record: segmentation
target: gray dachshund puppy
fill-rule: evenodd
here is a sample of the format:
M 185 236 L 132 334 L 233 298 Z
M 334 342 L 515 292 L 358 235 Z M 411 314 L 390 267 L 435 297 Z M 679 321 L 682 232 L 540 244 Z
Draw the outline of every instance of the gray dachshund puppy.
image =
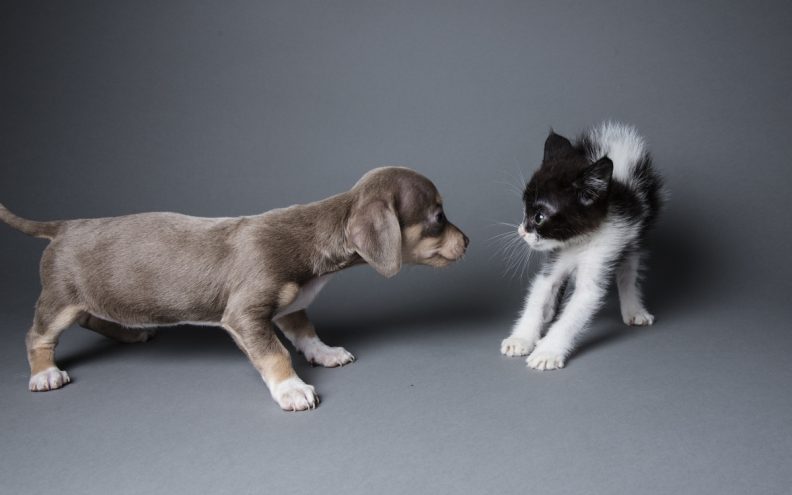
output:
M 292 366 L 290 356 L 273 330 L 273 321 L 309 362 L 328 367 L 345 365 L 355 358 L 342 347 L 329 347 L 319 339 L 304 310 L 335 271 L 366 262 L 386 278 L 395 275 L 404 263 L 443 267 L 463 256 L 469 241 L 444 215 L 441 197 L 431 181 L 408 168 L 386 167 L 369 171 L 348 191 L 314 203 L 273 210 L 259 215 L 231 218 L 200 218 L 171 213 L 147 213 L 109 218 L 38 222 L 22 219 L 0 205 L 0 219 L 24 233 L 51 240 L 43 254 L 40 266 L 42 289 L 26 342 L 31 372 L 30 391 L 56 390 L 70 381 L 68 374 L 55 366 L 54 351 L 60 334 L 73 323 L 123 342 L 145 341 L 152 335 L 153 327 L 182 324 L 216 325 L 223 327 L 252 362 L 281 408 L 294 411 L 314 408 L 319 402 L 314 388 L 299 379 Z

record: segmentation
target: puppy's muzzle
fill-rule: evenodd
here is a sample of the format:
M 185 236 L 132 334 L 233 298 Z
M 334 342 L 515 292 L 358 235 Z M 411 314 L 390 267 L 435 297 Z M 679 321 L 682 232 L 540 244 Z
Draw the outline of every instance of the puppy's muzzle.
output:
M 467 248 L 470 244 L 470 240 L 461 230 L 454 226 L 455 234 L 452 245 L 450 251 L 449 249 L 451 255 L 450 260 L 452 261 L 456 261 L 462 258 L 466 252 Z

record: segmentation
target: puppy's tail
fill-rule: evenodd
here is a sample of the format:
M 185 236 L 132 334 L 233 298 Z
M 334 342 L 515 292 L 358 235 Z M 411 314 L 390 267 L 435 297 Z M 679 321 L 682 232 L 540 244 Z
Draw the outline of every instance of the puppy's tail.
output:
M 57 221 L 42 222 L 29 220 L 20 217 L 12 213 L 4 206 L 0 203 L 0 219 L 12 227 L 26 234 L 41 238 L 51 239 L 55 237 L 59 231 L 63 222 Z

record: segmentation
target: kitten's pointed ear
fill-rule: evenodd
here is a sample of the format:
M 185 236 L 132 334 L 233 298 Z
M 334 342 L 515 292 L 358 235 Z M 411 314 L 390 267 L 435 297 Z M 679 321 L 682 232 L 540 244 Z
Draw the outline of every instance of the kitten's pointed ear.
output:
M 588 206 L 592 204 L 607 193 L 613 173 L 613 163 L 608 157 L 604 157 L 584 169 L 579 178 L 575 184 L 579 191 L 579 197 L 582 204 Z
M 543 161 L 547 161 L 558 157 L 572 150 L 573 148 L 571 142 L 566 138 L 557 134 L 553 131 L 551 131 L 545 142 L 544 151 L 544 156 Z

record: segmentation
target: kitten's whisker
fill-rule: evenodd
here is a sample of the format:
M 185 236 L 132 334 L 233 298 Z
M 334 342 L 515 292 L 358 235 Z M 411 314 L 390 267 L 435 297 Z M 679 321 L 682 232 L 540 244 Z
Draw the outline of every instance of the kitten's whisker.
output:
M 488 218 L 485 220 L 490 223 L 486 226 L 489 227 L 497 227 L 501 225 L 511 226 L 516 228 L 519 224 L 513 224 L 508 222 L 504 222 L 499 220 Z
M 531 249 L 527 249 L 527 253 L 526 251 L 527 245 L 525 245 L 518 251 L 518 262 L 514 269 L 514 276 L 520 280 L 523 280 L 524 267 L 527 262 L 530 258 Z
M 523 172 L 522 165 L 518 162 L 516 168 L 516 170 L 511 172 L 512 177 L 509 177 L 512 179 L 523 187 L 528 183 Z
M 520 272 L 521 281 L 523 278 L 527 279 L 529 275 L 531 265 L 531 261 L 535 252 L 535 251 L 529 248 L 525 256 L 525 260 Z
M 509 231 L 497 233 L 489 237 L 487 241 L 492 241 L 494 240 L 499 241 L 504 240 L 511 237 L 518 237 L 519 239 L 519 234 L 514 230 L 509 230 Z
M 514 250 L 516 243 L 510 240 L 502 245 L 489 256 L 491 260 L 497 256 L 504 260 L 507 264 L 509 262 L 512 256 L 512 251 Z
M 499 251 L 505 257 L 507 262 L 511 261 L 513 254 L 514 250 L 515 250 L 519 243 L 520 239 L 514 238 L 510 238 L 505 240 Z
M 496 234 L 487 239 L 487 242 L 498 241 L 503 240 L 505 237 L 515 235 L 511 232 L 506 232 L 502 233 Z
M 518 196 L 520 198 L 522 198 L 523 193 L 523 189 L 517 186 L 513 183 L 505 181 L 495 181 L 495 183 L 499 185 L 506 186 L 510 192 L 512 192 Z
M 519 173 L 520 183 L 524 185 L 523 186 L 527 185 L 527 181 L 523 172 L 523 171 L 522 167 L 518 166 L 518 171 Z
M 497 252 L 493 253 L 493 256 L 499 254 L 500 254 L 505 263 L 507 267 L 511 261 L 511 257 L 510 254 L 515 242 L 515 238 L 506 238 L 502 244 L 499 248 Z
M 519 226 L 518 224 L 514 224 L 506 222 L 502 222 L 498 221 L 500 222 L 494 222 L 499 226 L 506 226 L 514 228 L 516 230 Z
M 526 245 L 521 237 L 516 236 L 507 243 L 505 248 L 506 268 L 506 274 L 511 278 L 513 278 L 520 265 L 525 257 L 524 249 L 528 246 Z
M 505 232 L 496 234 L 492 236 L 488 239 L 488 242 L 494 242 L 500 244 L 507 244 L 511 242 L 516 242 L 522 240 L 521 236 L 515 231 L 513 232 Z
M 499 227 L 504 226 L 515 230 L 498 233 L 489 238 L 488 242 L 497 244 L 498 248 L 490 255 L 490 259 L 497 255 L 502 255 L 505 273 L 511 278 L 517 276 L 521 279 L 529 269 L 532 251 L 518 232 L 519 224 L 492 220 L 493 226 Z M 509 174 L 508 181 L 499 180 L 495 182 L 506 186 L 518 194 L 522 198 L 527 181 L 521 167 L 518 162 L 516 170 Z M 519 187 L 514 185 L 519 183 Z

